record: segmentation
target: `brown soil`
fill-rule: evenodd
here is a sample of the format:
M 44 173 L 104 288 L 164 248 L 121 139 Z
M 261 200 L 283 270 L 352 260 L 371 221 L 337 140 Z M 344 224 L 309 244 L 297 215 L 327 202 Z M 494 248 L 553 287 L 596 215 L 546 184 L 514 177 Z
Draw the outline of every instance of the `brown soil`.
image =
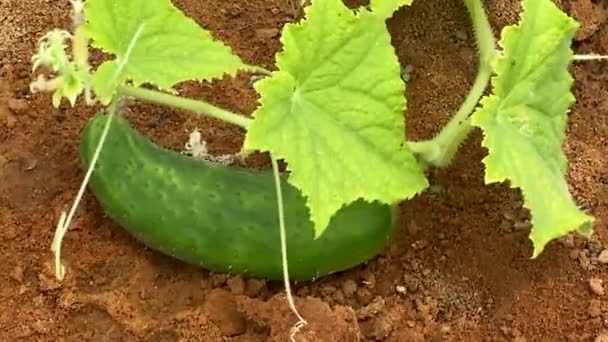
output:
M 436 189 L 402 205 L 402 227 L 382 256 L 361 267 L 308 284 L 296 285 L 298 307 L 309 321 L 300 341 L 591 341 L 608 330 L 608 302 L 591 279 L 608 280 L 608 268 L 597 259 L 608 237 L 608 63 L 586 62 L 573 65 L 578 102 L 572 110 L 565 150 L 570 158 L 569 172 L 571 188 L 578 202 L 597 218 L 595 237 L 588 241 L 572 237 L 553 242 L 537 260 L 530 260 L 531 248 L 519 194 L 505 185 L 484 186 L 479 131 L 468 140 L 450 168 L 430 173 Z M 55 282 L 50 244 L 60 211 L 69 209 L 82 179 L 77 153 L 79 134 L 92 109 L 63 107 L 53 111 L 48 94 L 29 94 L 28 86 L 33 78 L 29 60 L 41 35 L 53 27 L 69 27 L 68 1 L 8 0 L 0 1 L 0 174 L 0 341 L 285 341 L 295 317 L 288 310 L 281 284 L 217 274 L 191 267 L 144 248 L 104 215 L 93 197 L 88 192 L 63 245 L 69 273 L 63 283 Z M 425 0 L 399 11 L 389 24 L 400 59 L 415 68 L 408 89 L 408 136 L 413 139 L 430 137 L 459 106 L 475 74 L 476 57 L 467 14 L 459 0 Z M 233 48 L 245 60 L 272 68 L 274 53 L 281 48 L 276 30 L 291 19 L 287 0 L 196 1 L 180 0 L 177 5 Z M 181 149 L 189 131 L 198 125 L 214 152 L 236 152 L 242 141 L 242 131 L 226 124 L 155 106 L 139 105 L 132 110 L 139 127 L 163 145 Z M 562 0 L 562 6 L 583 23 L 575 45 L 579 53 L 608 53 L 608 13 L 598 0 Z M 257 102 L 246 75 L 209 85 L 186 84 L 187 93 L 237 112 L 251 114 Z M 485 0 L 495 32 L 517 20 L 519 6 L 516 0 Z

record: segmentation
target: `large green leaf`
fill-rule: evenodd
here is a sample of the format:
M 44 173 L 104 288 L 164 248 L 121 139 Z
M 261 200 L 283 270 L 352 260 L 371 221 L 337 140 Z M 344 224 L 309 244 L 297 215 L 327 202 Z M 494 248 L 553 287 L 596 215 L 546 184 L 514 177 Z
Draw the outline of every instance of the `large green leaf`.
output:
M 289 181 L 306 195 L 317 237 L 323 232 L 334 213 L 343 206 L 360 198 L 391 204 L 414 195 L 428 186 L 426 178 L 405 143 L 404 130 L 405 86 L 400 76 L 400 67 L 385 23 L 387 11 L 377 13 L 363 9 L 355 13 L 346 7 L 341 0 L 318 0 L 306 9 L 306 20 L 301 23 L 285 25 L 282 37 L 284 51 L 277 55 L 278 70 L 268 78 L 256 83 L 256 88 L 261 96 L 261 105 L 254 115 L 255 120 L 248 129 L 244 146 L 248 150 L 270 151 L 275 157 L 287 159 L 290 174 Z M 398 2 L 392 1 L 394 10 Z
M 240 68 L 244 67 L 243 63 L 227 46 L 213 38 L 210 33 L 201 27 L 193 20 L 187 17 L 168 0 L 86 0 L 84 11 L 87 21 L 85 27 L 95 46 L 116 56 L 115 60 L 105 62 L 94 76 L 95 91 L 105 104 L 113 93 L 117 81 L 132 80 L 135 85 L 149 82 L 163 89 L 169 89 L 177 83 L 188 80 L 206 80 L 221 77 L 225 74 L 234 74 Z
M 504 50 L 496 69 L 497 76 L 492 80 L 493 93 L 482 100 L 482 107 L 473 114 L 472 123 L 483 130 L 485 137 L 483 143 L 489 150 L 489 155 L 484 159 L 487 183 L 510 181 L 512 186 L 521 188 L 525 201 L 532 214 L 532 229 L 530 237 L 534 245 L 533 257 L 539 256 L 548 242 L 577 229 L 586 235 L 590 233 L 593 219 L 578 209 L 568 189 L 566 179 L 567 161 L 562 149 L 567 121 L 567 111 L 575 99 L 570 90 L 573 80 L 568 70 L 573 55 L 570 45 L 578 24 L 557 8 L 551 0 L 525 0 L 523 4 L 523 12 L 520 24 L 504 28 L 500 43 Z

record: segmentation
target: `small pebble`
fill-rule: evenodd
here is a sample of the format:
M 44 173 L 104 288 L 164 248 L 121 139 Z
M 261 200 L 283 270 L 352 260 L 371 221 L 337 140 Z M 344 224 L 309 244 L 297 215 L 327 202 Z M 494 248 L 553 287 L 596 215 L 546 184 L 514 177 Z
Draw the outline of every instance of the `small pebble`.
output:
M 589 281 L 589 285 L 592 292 L 597 295 L 599 296 L 603 296 L 605 292 L 603 287 L 603 283 L 602 279 L 596 278 L 591 278 Z
M 412 293 L 416 292 L 418 291 L 420 287 L 418 279 L 411 277 L 413 278 L 409 278 L 409 276 L 405 281 L 407 288 L 408 291 Z
M 232 294 L 226 290 L 216 289 L 210 292 L 204 306 L 207 313 L 213 322 L 220 330 L 224 336 L 231 337 L 243 334 L 246 330 L 246 322 L 245 318 L 238 310 L 237 304 Z
M 18 293 L 20 295 L 22 295 L 26 293 L 27 291 L 27 286 L 22 284 L 19 288 Z
M 8 100 L 8 107 L 13 113 L 18 114 L 22 114 L 28 111 L 29 106 L 27 102 L 25 100 L 12 98 Z
M 568 254 L 571 259 L 573 260 L 577 260 L 579 258 L 580 252 L 578 249 L 571 249 Z
M 608 333 L 601 333 L 601 334 L 597 336 L 594 340 L 594 342 L 608 342 Z
M 364 335 L 365 336 L 371 339 L 377 340 L 383 340 L 391 333 L 392 327 L 390 323 L 386 318 L 382 317 L 378 317 L 370 321 L 361 324 L 361 329 Z
M 520 331 L 516 328 L 515 328 L 511 330 L 511 335 L 516 338 L 519 337 L 523 336 L 521 332 L 522 331 Z
M 14 127 L 16 127 L 15 126 L 17 122 L 17 118 L 16 120 L 15 116 L 8 114 L 6 117 L 6 121 L 5 123 L 6 127 L 10 129 Z
M 254 297 L 258 295 L 264 289 L 266 285 L 266 281 L 251 278 L 246 281 L 246 292 L 245 294 L 250 297 Z
M 416 308 L 420 318 L 426 321 L 430 320 L 430 316 L 431 307 L 427 304 L 423 302 L 419 299 L 418 298 L 415 300 Z
M 564 237 L 562 241 L 565 247 L 573 249 L 575 246 L 574 236 L 571 234 L 570 234 L 565 237 Z
M 342 284 L 342 291 L 344 295 L 346 298 L 350 298 L 354 296 L 354 295 L 357 291 L 358 287 L 355 281 L 351 279 L 346 279 Z
M 386 303 L 383 298 L 378 296 L 367 306 L 361 308 L 356 312 L 358 319 L 367 319 L 375 316 L 381 312 L 385 309 Z
M 598 261 L 603 264 L 608 264 L 608 249 L 605 249 L 600 253 L 598 257 Z
M 345 301 L 345 297 L 342 291 L 343 290 L 336 290 L 333 294 L 333 298 L 336 302 L 341 303 L 342 303 Z
M 245 283 L 243 279 L 239 276 L 234 276 L 236 277 L 232 277 L 227 280 L 227 285 L 231 292 L 236 295 L 242 295 L 245 291 Z
M 409 65 L 406 65 L 401 68 L 401 77 L 403 81 L 407 82 L 411 79 L 411 75 L 413 70 L 413 66 Z
M 579 262 L 582 268 L 585 270 L 589 271 L 593 269 L 594 267 L 591 262 L 590 258 L 588 257 L 586 253 L 582 252 L 579 255 Z
M 367 286 L 368 288 L 372 289 L 374 288 L 376 284 L 376 280 L 374 275 L 371 271 L 367 270 L 363 270 L 361 274 L 361 276 L 363 284 Z
M 16 266 L 11 274 L 11 278 L 18 282 L 18 283 L 22 283 L 24 279 L 24 271 L 23 267 L 19 266 Z
M 374 295 L 373 294 L 368 288 L 364 287 L 361 287 L 357 289 L 357 297 L 360 303 L 364 305 L 368 304 L 374 299 Z
M 597 237 L 593 236 L 587 241 L 586 245 L 586 249 L 592 254 L 590 255 L 598 255 L 603 249 L 602 243 L 601 242 Z
M 601 315 L 601 304 L 600 300 L 596 299 L 592 299 L 588 308 L 588 312 L 589 316 L 593 318 L 598 317 Z

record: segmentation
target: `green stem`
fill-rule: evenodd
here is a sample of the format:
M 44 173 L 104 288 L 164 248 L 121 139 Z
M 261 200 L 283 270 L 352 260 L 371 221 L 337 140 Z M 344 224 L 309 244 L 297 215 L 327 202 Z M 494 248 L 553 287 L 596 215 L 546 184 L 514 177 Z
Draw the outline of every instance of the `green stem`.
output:
M 247 65 L 247 67 L 243 70 L 256 73 L 263 74 L 267 76 L 268 76 L 272 75 L 272 71 L 269 70 L 263 67 L 255 65 Z
M 472 20 L 477 43 L 478 45 L 480 56 L 480 68 L 486 68 L 493 69 L 493 64 L 497 54 L 496 49 L 496 42 L 489 22 L 484 10 L 481 0 L 463 0 Z
M 121 86 L 118 90 L 122 95 L 131 96 L 143 100 L 176 108 L 187 110 L 199 114 L 203 114 L 231 123 L 246 129 L 250 125 L 253 120 L 202 101 L 189 99 L 153 90 L 129 86 Z
M 450 163 L 462 143 L 466 138 L 473 128 L 471 124 L 469 115 L 475 108 L 484 92 L 492 73 L 487 70 L 480 70 L 471 89 L 467 97 L 457 112 L 440 133 L 430 140 L 418 142 L 410 142 L 408 145 L 413 152 L 418 155 L 429 164 L 438 167 L 443 167 Z
M 475 109 L 484 93 L 493 73 L 493 64 L 497 54 L 495 40 L 489 23 L 480 0 L 463 0 L 469 12 L 473 24 L 480 57 L 478 72 L 474 83 L 462 105 L 450 121 L 437 136 L 430 140 L 418 142 L 410 142 L 407 146 L 425 162 L 433 166 L 442 167 L 450 163 L 462 143 L 474 127 L 470 124 L 470 115 Z

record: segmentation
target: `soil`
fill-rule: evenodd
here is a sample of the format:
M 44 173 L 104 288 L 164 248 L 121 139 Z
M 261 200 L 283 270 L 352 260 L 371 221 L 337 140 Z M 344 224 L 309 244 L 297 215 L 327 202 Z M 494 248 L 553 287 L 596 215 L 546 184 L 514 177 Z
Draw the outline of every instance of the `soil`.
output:
M 569 185 L 578 203 L 596 217 L 595 234 L 589 241 L 573 235 L 551 243 L 542 255 L 532 261 L 529 231 L 519 192 L 504 184 L 484 185 L 482 159 L 487 152 L 480 146 L 481 133 L 475 131 L 448 168 L 428 173 L 434 189 L 401 205 L 400 229 L 382 254 L 365 265 L 309 283 L 295 284 L 296 302 L 308 323 L 298 341 L 606 341 L 608 329 L 608 304 L 602 283 L 608 280 L 607 254 L 602 254 L 608 234 L 608 63 L 586 62 L 572 65 L 577 102 L 571 111 L 565 152 L 569 158 Z M 146 249 L 106 216 L 88 191 L 64 243 L 63 253 L 68 267 L 67 278 L 59 284 L 54 278 L 50 245 L 60 212 L 69 209 L 83 177 L 77 154 L 79 134 L 94 110 L 80 105 L 52 110 L 49 94 L 30 94 L 28 86 L 33 79 L 30 60 L 40 37 L 52 27 L 69 28 L 68 1 L 28 0 L 1 0 L 0 7 L 0 258 L 0 341 L 287 341 L 290 327 L 296 320 L 287 307 L 282 284 L 207 272 Z M 408 86 L 407 136 L 411 139 L 430 138 L 459 106 L 476 73 L 476 54 L 466 11 L 459 0 L 425 0 L 399 11 L 388 23 L 401 62 L 414 67 Z M 274 55 L 281 47 L 278 33 L 283 24 L 293 20 L 288 0 L 197 1 L 181 0 L 174 3 L 225 42 L 246 61 L 273 69 Z M 189 131 L 198 126 L 213 153 L 237 152 L 244 132 L 230 125 L 157 106 L 140 104 L 133 107 L 132 121 L 157 142 L 173 149 L 182 149 Z M 608 54 L 608 9 L 598 0 L 561 0 L 560 5 L 582 23 L 575 44 L 576 52 Z M 248 74 L 204 84 L 184 83 L 183 94 L 199 98 L 248 116 L 257 104 Z M 486 0 L 486 7 L 495 32 L 518 19 L 519 3 L 514 0 Z M 266 165 L 265 156 L 255 156 L 250 165 Z

